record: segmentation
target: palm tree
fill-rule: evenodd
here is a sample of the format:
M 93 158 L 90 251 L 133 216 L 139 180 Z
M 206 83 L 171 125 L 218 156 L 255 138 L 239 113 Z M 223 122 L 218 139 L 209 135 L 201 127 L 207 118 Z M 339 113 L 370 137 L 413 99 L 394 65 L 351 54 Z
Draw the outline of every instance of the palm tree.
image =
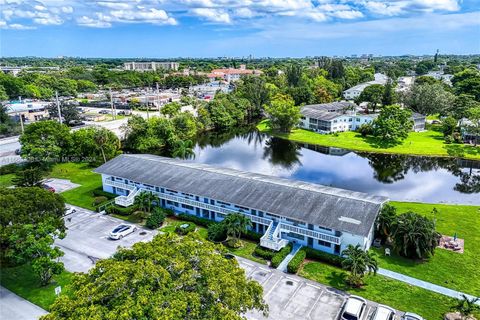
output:
M 456 305 L 452 307 L 453 310 L 458 312 L 462 315 L 462 319 L 466 319 L 474 312 L 480 310 L 480 306 L 476 303 L 480 300 L 480 298 L 474 298 L 470 299 L 465 295 L 463 294 L 461 295 L 462 299 L 458 299 L 458 301 Z
M 226 216 L 226 217 L 222 222 L 225 228 L 227 235 L 232 238 L 234 243 L 237 243 L 241 235 L 246 232 L 247 228 L 252 226 L 251 220 L 244 215 L 239 213 L 233 213 Z
M 157 198 L 152 192 L 151 192 L 143 191 L 136 195 L 135 199 L 134 204 L 138 206 L 140 210 L 141 210 L 146 213 L 150 213 L 152 208 L 152 202 L 158 199 Z
M 415 257 L 421 259 L 429 255 L 433 255 L 434 251 L 438 244 L 441 236 L 435 229 L 435 225 L 433 221 L 427 218 L 413 212 L 409 212 L 399 215 L 392 236 L 394 249 L 402 255 L 411 258 Z
M 348 247 L 342 252 L 342 256 L 345 258 L 342 262 L 342 267 L 350 272 L 350 275 L 348 281 L 351 284 L 355 286 L 361 286 L 363 283 L 363 277 L 366 272 L 376 274 L 378 269 L 378 265 L 376 260 L 372 253 L 364 251 L 359 245 L 354 246 L 349 244 Z
M 175 144 L 174 149 L 172 153 L 172 157 L 176 158 L 187 159 L 194 158 L 195 154 L 193 150 L 193 143 L 191 140 L 187 140 L 183 141 L 182 140 L 178 140 Z
M 396 212 L 396 208 L 386 203 L 383 207 L 380 213 L 377 218 L 376 222 L 376 226 L 378 233 L 388 241 L 389 241 L 394 228 L 398 217 Z

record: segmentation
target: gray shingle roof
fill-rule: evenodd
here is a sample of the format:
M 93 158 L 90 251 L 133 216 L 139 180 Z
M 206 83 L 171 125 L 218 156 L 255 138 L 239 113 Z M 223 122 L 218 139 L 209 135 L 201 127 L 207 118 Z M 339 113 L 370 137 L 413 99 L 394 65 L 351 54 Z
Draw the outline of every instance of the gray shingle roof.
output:
M 278 215 L 308 223 L 363 236 L 367 236 L 375 220 L 379 210 L 387 198 L 299 181 L 290 180 L 276 177 L 213 166 L 151 155 L 123 154 L 93 170 L 98 173 L 120 177 L 145 184 L 163 187 L 177 191 L 210 198 Z
M 305 116 L 311 118 L 328 121 L 340 116 L 341 116 L 345 113 L 345 109 L 351 108 L 353 109 L 357 107 L 354 103 L 342 101 L 343 102 L 336 102 L 321 104 L 306 105 L 301 108 L 301 113 Z

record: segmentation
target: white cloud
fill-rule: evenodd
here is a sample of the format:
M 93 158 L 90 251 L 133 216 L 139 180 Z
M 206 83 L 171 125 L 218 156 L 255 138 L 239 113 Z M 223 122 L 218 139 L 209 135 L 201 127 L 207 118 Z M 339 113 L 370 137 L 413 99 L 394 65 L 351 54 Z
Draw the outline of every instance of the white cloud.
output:
M 227 24 L 231 23 L 231 19 L 229 14 L 225 11 L 220 9 L 206 8 L 196 8 L 189 11 L 193 14 L 200 17 L 212 22 L 223 23 L 227 23 Z
M 99 28 L 106 28 L 111 27 L 111 17 L 103 15 L 103 13 L 97 12 L 96 12 L 94 18 L 88 16 L 84 16 L 80 17 L 77 19 L 77 23 L 82 26 L 88 27 Z

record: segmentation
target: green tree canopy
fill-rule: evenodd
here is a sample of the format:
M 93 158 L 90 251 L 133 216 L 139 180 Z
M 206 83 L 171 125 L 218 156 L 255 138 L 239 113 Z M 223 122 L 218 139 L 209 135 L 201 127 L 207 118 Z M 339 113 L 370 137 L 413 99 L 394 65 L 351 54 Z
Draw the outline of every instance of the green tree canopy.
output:
M 451 93 L 445 90 L 444 85 L 437 83 L 432 84 L 425 84 L 419 85 L 415 84 L 406 92 L 402 96 L 402 102 L 412 110 L 425 115 L 440 114 L 445 115 L 454 102 L 455 96 Z
M 385 88 L 383 85 L 379 84 L 374 84 L 367 86 L 362 92 L 356 100 L 357 103 L 366 102 L 368 102 L 368 106 L 374 113 L 376 110 L 377 106 L 381 104 L 385 92 Z
M 273 129 L 278 130 L 282 132 L 289 132 L 297 125 L 299 121 L 301 116 L 300 112 L 300 108 L 296 106 L 294 100 L 290 96 L 286 95 L 279 94 L 274 97 L 270 103 L 265 106 L 265 110 L 270 120 L 270 125 Z
M 264 302 L 262 296 L 263 290 L 259 283 L 247 278 L 235 259 L 225 259 L 223 248 L 199 237 L 194 233 L 181 238 L 172 234 L 156 235 L 151 242 L 135 244 L 130 250 L 122 248 L 111 258 L 97 262 L 96 266 L 86 274 L 76 274 L 70 294 L 60 296 L 51 308 L 51 313 L 42 317 L 43 320 L 68 319 L 231 319 L 245 319 L 244 312 L 255 309 L 266 312 L 268 307 Z
M 385 106 L 381 111 L 378 117 L 374 120 L 373 125 L 373 132 L 374 136 L 382 138 L 385 141 L 389 143 L 397 143 L 403 139 L 407 138 L 408 134 L 412 127 L 411 110 L 402 109 L 399 105 L 392 105 L 390 106 Z
M 121 146 L 118 137 L 111 131 L 102 127 L 88 127 L 86 128 L 82 128 L 73 132 L 72 137 L 73 145 L 72 150 L 75 156 L 79 158 L 78 160 L 87 162 L 91 164 L 98 164 L 106 162 L 121 153 L 120 148 Z

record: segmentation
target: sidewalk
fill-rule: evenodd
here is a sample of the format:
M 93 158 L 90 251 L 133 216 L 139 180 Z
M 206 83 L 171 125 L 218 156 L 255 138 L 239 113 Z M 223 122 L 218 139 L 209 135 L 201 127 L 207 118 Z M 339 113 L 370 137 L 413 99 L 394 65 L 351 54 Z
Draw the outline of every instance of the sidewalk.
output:
M 294 244 L 292 249 L 291 251 L 280 264 L 277 268 L 279 270 L 285 272 L 287 272 L 287 268 L 288 264 L 299 250 L 302 248 L 302 245 L 298 244 Z
M 474 296 L 457 291 L 437 285 L 421 280 L 411 277 L 395 272 L 385 269 L 379 268 L 377 272 L 378 274 L 397 280 L 407 283 L 411 285 L 425 289 L 434 292 L 448 296 L 454 298 L 459 299 L 463 298 L 460 296 L 463 294 L 470 299 L 476 298 Z M 480 305 L 480 300 L 476 304 Z
M 31 320 L 35 320 L 44 315 L 48 312 L 37 306 L 13 293 L 4 287 L 0 286 L 0 319 Z

